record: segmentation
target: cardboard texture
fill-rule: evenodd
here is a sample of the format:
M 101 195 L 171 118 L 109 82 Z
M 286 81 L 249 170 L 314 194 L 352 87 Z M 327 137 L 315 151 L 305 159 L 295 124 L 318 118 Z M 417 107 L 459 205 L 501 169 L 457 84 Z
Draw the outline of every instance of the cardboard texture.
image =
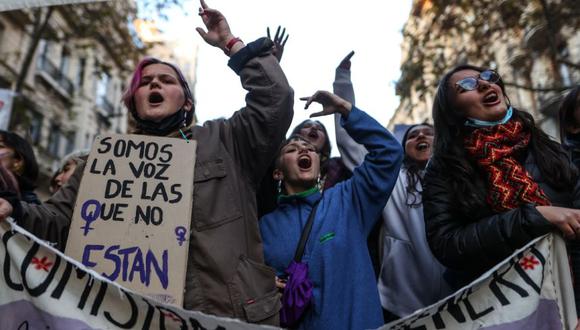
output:
M 133 135 L 104 135 L 96 138 L 87 163 L 77 198 L 65 253 L 111 280 L 136 291 L 166 303 L 182 306 L 187 262 L 192 205 L 196 142 L 182 139 Z

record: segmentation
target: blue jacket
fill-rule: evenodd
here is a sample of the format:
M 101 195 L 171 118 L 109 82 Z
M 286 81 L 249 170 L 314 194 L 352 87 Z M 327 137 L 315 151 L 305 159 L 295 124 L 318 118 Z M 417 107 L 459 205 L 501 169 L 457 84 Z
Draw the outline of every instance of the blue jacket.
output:
M 282 197 L 275 211 L 261 218 L 260 224 L 266 263 L 274 268 L 281 276 L 292 259 L 304 226 L 314 203 L 322 198 L 315 217 L 312 230 L 302 260 L 309 264 L 309 276 L 314 285 L 314 300 L 300 326 L 305 329 L 360 329 L 377 328 L 383 324 L 382 312 L 374 273 L 366 244 L 367 237 L 386 203 L 397 179 L 402 160 L 402 148 L 395 138 L 375 120 L 354 106 L 347 119 L 340 123 L 357 142 L 364 144 L 369 151 L 362 165 L 354 170 L 353 177 L 325 191 L 323 195 L 316 191 L 308 196 L 300 195 Z

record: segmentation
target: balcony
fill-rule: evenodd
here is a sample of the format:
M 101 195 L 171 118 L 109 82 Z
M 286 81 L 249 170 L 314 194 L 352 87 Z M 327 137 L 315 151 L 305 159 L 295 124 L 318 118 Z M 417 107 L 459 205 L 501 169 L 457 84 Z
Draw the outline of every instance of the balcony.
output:
M 54 65 L 50 61 L 45 58 L 41 58 L 39 64 L 39 68 L 41 72 L 47 75 L 49 79 L 44 78 L 50 82 L 51 84 L 56 85 L 61 93 L 64 92 L 66 97 L 72 97 L 74 93 L 75 88 L 71 80 L 67 77 Z

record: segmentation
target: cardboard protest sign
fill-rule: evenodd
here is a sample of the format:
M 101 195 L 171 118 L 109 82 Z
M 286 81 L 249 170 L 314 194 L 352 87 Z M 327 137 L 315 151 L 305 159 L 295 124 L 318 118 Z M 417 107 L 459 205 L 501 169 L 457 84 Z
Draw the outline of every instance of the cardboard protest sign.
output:
M 400 320 L 385 325 L 382 329 L 415 329 L 419 330 L 438 329 L 472 329 L 503 330 L 552 329 L 575 329 L 577 320 L 570 271 L 565 243 L 559 235 L 552 234 L 536 239 L 469 285 L 447 298 Z
M 132 135 L 105 135 L 97 138 L 90 153 L 77 197 L 65 253 L 82 262 L 85 266 L 98 272 L 108 279 L 141 293 L 147 294 L 167 303 L 182 305 L 186 271 L 192 204 L 196 142 L 181 139 Z
M 223 330 L 238 329 L 242 330 L 263 329 L 274 329 L 271 327 L 248 324 L 238 320 L 212 316 L 194 311 L 187 311 L 175 306 L 162 303 L 122 287 L 108 280 L 69 257 L 56 250 L 16 225 L 11 228 L 7 221 L 0 224 L 0 267 L 5 271 L 0 271 L 0 329 L 58 329 L 77 330 L 100 329 L 140 329 Z

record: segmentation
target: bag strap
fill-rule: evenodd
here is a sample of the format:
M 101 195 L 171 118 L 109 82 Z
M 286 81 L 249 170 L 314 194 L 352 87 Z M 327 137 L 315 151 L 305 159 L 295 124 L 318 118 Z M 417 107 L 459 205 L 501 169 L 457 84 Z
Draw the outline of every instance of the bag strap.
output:
M 294 256 L 294 262 L 301 262 L 302 257 L 304 252 L 305 246 L 309 238 L 317 208 L 319 204 L 320 200 L 317 200 L 313 206 L 306 224 L 302 232 L 302 234 Z

